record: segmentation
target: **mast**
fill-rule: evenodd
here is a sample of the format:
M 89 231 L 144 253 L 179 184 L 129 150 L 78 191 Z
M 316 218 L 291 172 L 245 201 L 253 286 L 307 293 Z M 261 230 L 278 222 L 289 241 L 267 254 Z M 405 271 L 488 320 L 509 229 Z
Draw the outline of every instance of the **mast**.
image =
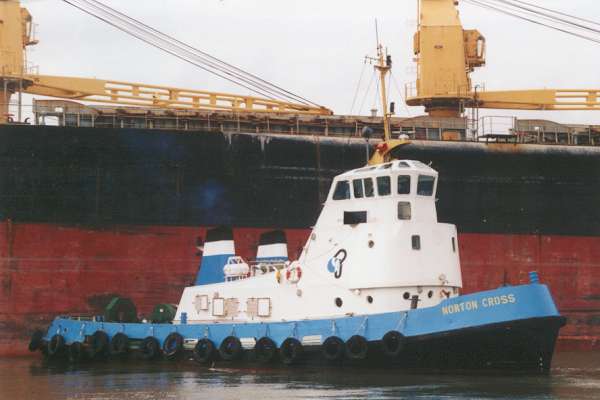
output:
M 384 141 L 389 141 L 391 138 L 391 132 L 390 119 L 391 115 L 388 110 L 387 97 L 387 90 L 385 80 L 388 73 L 391 70 L 392 62 L 391 56 L 387 54 L 387 50 L 385 52 L 379 40 L 377 20 L 375 22 L 377 46 L 377 56 L 374 61 L 376 62 L 375 69 L 379 71 L 380 77 L 380 87 L 383 117 L 384 131 Z

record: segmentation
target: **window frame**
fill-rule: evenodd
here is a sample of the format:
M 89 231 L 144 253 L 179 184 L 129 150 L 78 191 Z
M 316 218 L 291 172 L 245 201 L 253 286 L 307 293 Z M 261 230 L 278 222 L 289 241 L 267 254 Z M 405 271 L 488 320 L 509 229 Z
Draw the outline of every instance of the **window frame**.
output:
M 397 207 L 397 216 L 398 220 L 403 221 L 408 221 L 412 220 L 412 207 L 411 202 L 405 201 L 399 201 Z M 402 206 L 406 207 L 407 204 L 408 206 L 408 218 L 402 218 L 401 219 L 400 210 Z
M 412 176 L 410 175 L 405 175 L 399 174 L 401 175 L 397 175 L 396 183 L 397 185 L 397 189 L 396 191 L 398 195 L 410 195 L 412 191 Z M 403 178 L 408 178 L 408 192 L 400 192 L 400 179 Z
M 421 250 L 422 246 L 421 240 L 421 236 L 416 234 L 415 234 L 411 236 L 411 241 L 412 249 L 417 251 Z
M 391 177 L 388 175 L 382 175 L 376 177 L 377 195 L 380 197 L 386 197 L 391 195 L 392 191 L 392 184 Z M 388 184 L 388 192 L 384 194 L 381 193 L 380 188 L 380 180 L 386 180 L 387 178 Z
M 359 178 L 352 180 L 352 194 L 355 199 L 361 199 L 365 197 L 365 193 L 363 179 Z M 359 185 L 360 189 L 360 196 L 357 195 L 357 184 Z
M 432 175 L 425 175 L 419 174 L 417 182 L 417 195 L 420 196 L 426 197 L 430 197 L 434 195 L 436 190 L 436 177 Z M 421 185 L 423 181 L 422 182 L 423 177 L 425 179 L 431 178 L 432 180 L 431 193 L 427 194 L 422 193 L 420 190 Z
M 365 177 L 367 178 L 363 178 L 363 186 L 364 190 L 365 198 L 372 198 L 376 197 L 375 189 L 375 185 L 372 177 Z M 369 181 L 370 183 L 370 187 L 371 191 L 370 195 L 368 194 L 367 189 L 366 181 Z
M 352 190 L 350 186 L 350 184 L 348 180 L 338 180 L 332 194 L 332 200 L 337 201 L 339 201 L 348 200 L 352 198 Z M 347 189 L 346 193 L 347 197 L 337 197 L 338 191 L 338 187 L 345 183 Z

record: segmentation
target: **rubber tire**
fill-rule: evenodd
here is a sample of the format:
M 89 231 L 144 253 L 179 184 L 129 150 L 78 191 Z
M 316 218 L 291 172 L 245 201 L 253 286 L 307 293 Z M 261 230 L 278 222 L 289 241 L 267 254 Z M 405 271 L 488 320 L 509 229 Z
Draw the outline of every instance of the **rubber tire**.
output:
M 63 353 L 65 349 L 65 340 L 63 336 L 59 334 L 55 334 L 50 340 L 47 344 L 47 353 L 49 357 L 55 357 Z
M 340 361 L 344 356 L 346 350 L 344 341 L 338 337 L 334 336 L 328 338 L 323 342 L 322 347 L 322 352 L 323 356 L 327 361 L 332 362 Z
M 400 333 L 396 331 L 388 331 L 383 337 L 381 341 L 381 348 L 382 352 L 386 357 L 390 358 L 394 358 L 398 357 L 400 353 L 404 350 L 406 338 Z
M 274 361 L 274 360 L 277 355 L 277 346 L 273 340 L 267 337 L 261 337 L 256 343 L 254 348 L 255 352 L 256 361 L 261 364 L 266 364 Z
M 121 332 L 119 332 L 112 337 L 109 343 L 109 354 L 114 357 L 125 356 L 129 351 L 129 339 L 127 335 Z
M 220 345 L 219 350 L 219 354 L 221 358 L 225 361 L 232 361 L 236 360 L 240 358 L 243 352 L 242 346 L 240 341 L 237 337 L 233 336 L 229 336 L 224 339 Z
M 346 357 L 351 360 L 363 360 L 367 357 L 369 348 L 368 341 L 362 336 L 358 335 L 354 335 L 346 341 Z
M 300 341 L 294 338 L 287 338 L 281 345 L 279 351 L 279 355 L 282 362 L 286 365 L 291 365 L 295 364 L 300 361 L 303 353 L 303 347 Z
M 73 363 L 77 363 L 83 360 L 85 356 L 85 350 L 82 343 L 80 342 L 73 342 L 68 348 L 68 356 L 69 362 Z
M 91 343 L 90 354 L 92 358 L 100 358 L 104 357 L 108 354 L 109 348 L 109 342 L 110 342 L 108 334 L 105 331 L 97 330 L 91 337 Z
M 207 364 L 215 359 L 215 347 L 214 343 L 210 340 L 205 338 L 198 341 L 195 346 L 192 353 L 195 361 L 201 364 Z
M 169 334 L 163 343 L 163 348 L 162 346 L 163 353 L 168 359 L 173 359 L 180 355 L 183 351 L 183 347 L 184 339 L 179 333 L 174 332 Z
M 42 349 L 41 348 L 43 344 L 44 332 L 40 330 L 35 330 L 32 335 L 30 341 L 28 348 L 30 352 L 34 352 L 40 349 Z
M 160 345 L 157 339 L 153 337 L 147 337 L 140 343 L 140 352 L 141 358 L 148 361 L 156 359 L 160 353 Z

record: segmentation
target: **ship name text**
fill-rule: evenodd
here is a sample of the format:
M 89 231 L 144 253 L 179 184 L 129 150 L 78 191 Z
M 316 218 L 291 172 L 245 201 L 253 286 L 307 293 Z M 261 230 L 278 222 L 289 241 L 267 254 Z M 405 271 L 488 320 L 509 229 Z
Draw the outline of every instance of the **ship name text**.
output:
M 516 302 L 517 300 L 515 294 L 509 294 L 507 295 L 503 295 L 488 297 L 478 300 L 474 300 L 443 306 L 442 311 L 443 315 L 455 314 L 463 312 L 468 312 L 476 310 L 480 308 L 488 308 L 517 303 Z

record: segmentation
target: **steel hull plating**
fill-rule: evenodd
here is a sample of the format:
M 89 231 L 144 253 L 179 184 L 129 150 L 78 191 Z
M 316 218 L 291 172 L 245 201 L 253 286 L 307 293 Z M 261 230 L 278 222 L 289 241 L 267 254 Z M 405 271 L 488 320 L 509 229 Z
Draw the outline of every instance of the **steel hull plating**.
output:
M 175 333 L 182 336 L 185 341 L 210 340 L 217 348 L 232 335 L 241 339 L 268 337 L 280 350 L 291 337 L 301 342 L 307 351 L 300 351 L 290 364 L 326 362 L 321 345 L 328 337 L 335 337 L 347 343 L 358 335 L 365 340 L 364 351 L 351 351 L 348 343 L 328 361 L 333 364 L 393 366 L 408 369 L 463 370 L 506 370 L 544 373 L 549 371 L 558 331 L 564 324 L 564 319 L 559 315 L 546 286 L 535 284 L 501 288 L 445 300 L 438 306 L 402 312 L 326 319 L 279 322 L 233 322 L 184 325 L 134 324 L 117 324 L 57 318 L 50 326 L 44 338 L 46 343 L 61 334 L 67 346 L 77 343 L 90 343 L 90 350 L 97 352 L 90 340 L 96 331 L 105 332 L 111 338 L 123 333 L 132 341 L 139 341 L 151 336 L 164 350 L 169 337 Z M 382 342 L 389 332 L 399 332 L 402 345 L 386 353 Z M 252 351 L 234 358 L 251 361 L 256 358 Z M 207 364 L 219 359 L 217 353 L 206 361 Z M 269 362 L 277 361 L 273 357 Z
M 0 281 L 0 353 L 5 354 L 21 353 L 32 328 L 46 323 L 57 314 L 98 313 L 112 293 L 133 298 L 142 314 L 147 314 L 156 303 L 177 301 L 183 287 L 193 282 L 201 257 L 197 254 L 196 237 L 203 237 L 207 228 L 222 225 L 233 226 L 237 252 L 244 257 L 254 258 L 260 233 L 282 227 L 286 232 L 290 257 L 294 258 L 303 244 L 324 200 L 332 175 L 365 164 L 365 141 L 322 137 L 235 135 L 195 132 L 186 134 L 143 130 L 89 129 L 2 126 L 0 156 Z M 458 225 L 465 293 L 490 289 L 504 283 L 524 283 L 527 271 L 538 270 L 551 289 L 561 312 L 570 319 L 562 334 L 560 345 L 588 349 L 600 345 L 600 209 L 591 205 L 600 197 L 600 151 L 595 148 L 583 148 L 439 142 L 416 142 L 399 150 L 398 156 L 430 162 L 440 171 L 438 219 Z

